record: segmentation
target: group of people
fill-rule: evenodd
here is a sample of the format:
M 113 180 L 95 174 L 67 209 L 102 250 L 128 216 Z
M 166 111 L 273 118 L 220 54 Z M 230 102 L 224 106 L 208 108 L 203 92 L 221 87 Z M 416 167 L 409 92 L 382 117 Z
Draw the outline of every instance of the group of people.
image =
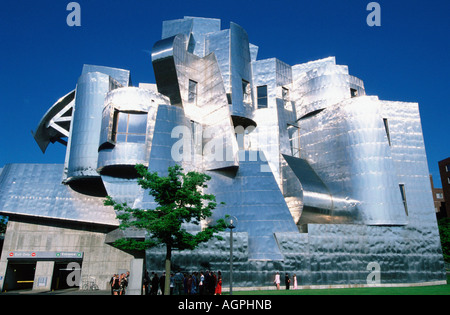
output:
M 279 272 L 276 272 L 274 283 L 276 286 L 278 291 L 279 289 L 280 291 L 280 286 L 281 280 Z M 290 289 L 291 281 L 289 276 L 288 273 L 285 273 L 285 282 L 286 290 L 288 290 Z M 297 281 L 297 277 L 295 273 L 293 276 L 293 289 L 298 289 Z
M 114 295 L 125 295 L 127 286 L 128 286 L 129 275 L 130 275 L 129 271 L 127 271 L 127 273 L 118 274 L 114 274 L 110 281 L 111 290 L 111 294 Z
M 212 271 L 187 273 L 183 273 L 179 271 L 174 274 L 171 272 L 170 279 L 170 295 L 221 295 L 222 291 L 222 276 L 220 270 L 216 273 Z M 156 273 L 152 271 L 151 276 L 146 270 L 143 282 L 143 284 L 145 295 L 157 295 L 159 294 L 164 295 L 165 283 L 166 277 L 165 272 L 160 276 Z
M 213 271 L 186 273 L 178 272 L 170 275 L 170 295 L 222 295 L 222 276 L 220 271 L 216 273 Z M 150 275 L 146 270 L 143 282 L 144 295 L 165 295 L 165 280 L 166 276 L 165 272 L 160 276 L 153 271 Z M 112 295 L 125 295 L 130 272 L 119 274 L 114 274 L 110 281 Z M 276 272 L 274 283 L 278 291 L 280 290 L 281 278 L 280 273 Z M 286 290 L 290 290 L 291 280 L 287 272 L 285 274 L 285 282 Z M 293 289 L 297 289 L 297 277 L 295 273 L 293 276 Z

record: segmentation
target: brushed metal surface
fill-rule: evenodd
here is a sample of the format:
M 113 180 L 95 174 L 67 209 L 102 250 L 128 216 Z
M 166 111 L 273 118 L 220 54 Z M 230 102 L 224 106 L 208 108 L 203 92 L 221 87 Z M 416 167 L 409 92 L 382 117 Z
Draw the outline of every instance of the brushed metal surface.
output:
M 136 179 L 122 176 L 137 163 L 146 164 L 150 170 L 165 174 L 169 165 L 180 164 L 187 170 L 206 172 L 211 178 L 206 191 L 215 195 L 218 202 L 226 202 L 216 208 L 212 221 L 229 214 L 238 217 L 239 225 L 234 232 L 234 287 L 272 286 L 275 272 L 296 273 L 299 285 L 337 285 L 366 284 L 373 263 L 380 265 L 381 284 L 419 283 L 445 280 L 444 264 L 434 209 L 418 103 L 384 101 L 366 94 L 363 81 L 349 74 L 348 66 L 338 65 L 334 56 L 291 66 L 275 58 L 257 60 L 258 47 L 250 43 L 248 34 L 237 24 L 231 23 L 229 29 L 222 30 L 218 19 L 186 17 L 163 23 L 162 39 L 154 45 L 151 57 L 157 85 L 130 86 L 130 71 L 98 66 L 85 65 L 75 92 L 67 94 L 46 113 L 38 126 L 35 138 L 42 150 L 56 137 L 68 136 L 65 165 L 12 164 L 5 166 L 0 175 L 0 214 L 83 222 L 114 227 L 118 225 L 113 209 L 102 206 L 102 198 L 74 191 L 72 187 L 61 183 L 95 178 L 109 195 L 138 207 L 154 208 L 155 204 L 151 197 L 136 185 Z M 222 231 L 223 240 L 214 239 L 193 251 L 174 252 L 174 266 L 188 272 L 202 269 L 221 270 L 224 278 L 228 276 L 229 235 Z M 114 114 L 116 110 L 147 114 L 146 142 L 138 143 L 122 143 L 113 141 Z M 163 272 L 165 248 L 147 250 L 147 270 Z M 64 131 L 53 125 L 65 114 Z M 202 227 L 184 224 L 184 228 L 194 233 Z M 124 172 L 104 172 L 109 166 Z

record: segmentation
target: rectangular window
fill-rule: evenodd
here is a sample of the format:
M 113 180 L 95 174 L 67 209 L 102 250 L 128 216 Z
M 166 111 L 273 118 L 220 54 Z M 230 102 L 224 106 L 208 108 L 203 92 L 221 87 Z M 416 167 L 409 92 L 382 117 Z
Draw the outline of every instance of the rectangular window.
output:
M 258 108 L 267 108 L 268 106 L 267 87 L 267 85 L 262 85 L 264 86 L 258 86 L 257 89 L 257 98 Z
M 355 89 L 351 88 L 350 90 L 351 94 L 352 99 L 353 98 L 358 96 L 358 91 Z
M 232 102 L 232 97 L 231 93 L 227 93 L 226 96 L 227 96 L 227 100 L 228 104 L 230 104 L 231 106 Z
M 282 90 L 282 98 L 284 102 L 284 103 L 289 102 L 289 89 L 283 87 Z
M 244 80 L 242 80 L 243 98 L 243 102 L 246 103 L 251 103 L 251 92 L 250 83 L 248 81 Z
M 405 185 L 403 184 L 399 184 L 399 186 L 400 190 L 403 203 L 405 210 L 406 215 L 408 215 L 408 209 L 407 205 L 406 196 Z
M 436 193 L 436 198 L 439 199 L 443 199 L 443 193 Z
M 288 130 L 292 156 L 299 158 L 300 158 L 300 130 L 297 126 L 289 125 L 288 126 Z
M 203 138 L 203 131 L 202 126 L 199 122 L 191 121 L 191 128 L 193 137 L 194 151 L 196 154 L 200 154 L 200 156 L 203 152 L 203 142 L 202 144 Z
M 188 96 L 188 102 L 196 105 L 197 103 L 197 92 L 198 84 L 196 81 L 190 80 L 189 79 Z
M 294 133 L 293 135 L 292 142 L 292 153 L 294 157 L 296 157 L 300 158 L 300 133 L 298 128 Z
M 141 143 L 145 143 L 146 138 L 147 120 L 147 113 L 135 113 L 123 112 L 116 110 L 114 114 L 113 131 L 112 140 L 116 142 L 126 142 Z
M 389 145 L 390 147 L 391 145 L 391 141 L 389 127 L 388 120 L 387 118 L 383 118 L 384 125 L 388 141 Z

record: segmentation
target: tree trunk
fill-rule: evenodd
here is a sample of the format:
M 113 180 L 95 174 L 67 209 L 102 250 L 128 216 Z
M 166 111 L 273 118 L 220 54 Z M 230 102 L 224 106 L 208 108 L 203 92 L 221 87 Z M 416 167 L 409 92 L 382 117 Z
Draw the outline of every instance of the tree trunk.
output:
M 166 277 L 165 275 L 165 280 L 164 295 L 170 295 L 170 285 L 171 265 L 171 246 L 166 244 L 166 250 L 165 271 Z

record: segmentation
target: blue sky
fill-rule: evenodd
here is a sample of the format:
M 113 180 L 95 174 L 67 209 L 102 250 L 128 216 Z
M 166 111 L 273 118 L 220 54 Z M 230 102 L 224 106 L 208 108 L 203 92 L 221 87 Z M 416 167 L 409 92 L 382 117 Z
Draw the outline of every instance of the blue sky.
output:
M 50 145 L 45 155 L 40 151 L 31 134 L 47 110 L 62 96 L 74 89 L 84 63 L 130 69 L 134 85 L 142 82 L 155 83 L 149 52 L 153 45 L 161 36 L 162 21 L 190 16 L 218 18 L 222 20 L 222 28 L 227 29 L 231 20 L 245 28 L 252 43 L 259 46 L 259 59 L 274 57 L 292 65 L 335 55 L 338 64 L 348 65 L 350 73 L 364 81 L 367 94 L 376 95 L 385 100 L 419 102 L 422 124 L 430 172 L 437 187 L 441 187 L 437 161 L 450 157 L 450 140 L 448 126 L 450 115 L 450 99 L 447 94 L 450 89 L 450 0 L 414 1 L 377 1 L 381 8 L 381 27 L 369 27 L 366 22 L 368 0 L 321 0 L 317 1 L 283 0 L 171 1 L 127 0 L 78 0 L 81 7 L 81 27 L 70 27 L 66 24 L 68 0 L 46 0 L 32 1 L 23 0 L 3 2 L 0 11 L 0 168 L 7 163 L 64 163 L 65 147 L 59 144 Z

